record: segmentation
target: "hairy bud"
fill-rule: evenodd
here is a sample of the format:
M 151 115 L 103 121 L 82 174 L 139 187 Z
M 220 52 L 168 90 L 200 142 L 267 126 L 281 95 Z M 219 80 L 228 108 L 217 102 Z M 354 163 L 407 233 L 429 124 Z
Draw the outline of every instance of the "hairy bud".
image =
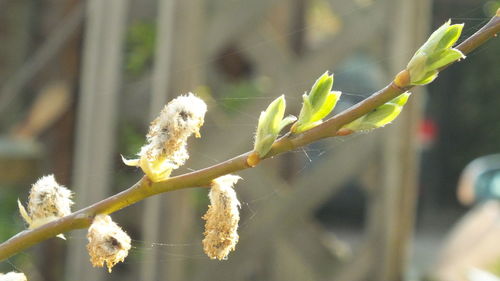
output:
M 184 164 L 189 157 L 186 147 L 188 138 L 194 133 L 196 137 L 200 137 L 199 131 L 204 122 L 204 118 L 207 108 L 203 100 L 190 93 L 187 95 L 178 97 L 167 104 L 156 119 L 151 123 L 147 137 L 147 143 L 141 149 L 139 153 L 139 159 L 131 160 L 122 159 L 125 164 L 131 166 L 140 166 L 144 172 L 151 180 L 155 182 L 164 180 L 168 178 L 172 170 Z
M 233 175 L 226 175 L 213 180 L 209 195 L 210 205 L 207 212 L 202 218 L 206 220 L 203 244 L 205 253 L 212 259 L 217 259 L 221 260 L 226 259 L 230 251 L 234 250 L 239 238 L 237 231 L 239 219 L 239 211 L 240 203 L 237 198 L 236 193 L 232 187 L 241 177 Z
M 105 262 L 110 273 L 114 265 L 119 262 L 123 262 L 126 257 L 131 246 L 131 239 L 116 223 L 112 221 L 111 217 L 107 215 L 99 215 L 94 218 L 92 225 L 88 229 L 87 237 L 89 241 L 87 245 L 87 249 L 89 253 L 91 262 L 94 267 L 103 267 Z
M 72 193 L 69 189 L 57 183 L 53 175 L 49 175 L 41 178 L 34 184 L 32 186 L 29 197 L 27 211 L 18 200 L 18 205 L 23 219 L 29 224 L 29 228 L 32 229 L 52 221 L 70 214 L 73 203 L 71 199 Z

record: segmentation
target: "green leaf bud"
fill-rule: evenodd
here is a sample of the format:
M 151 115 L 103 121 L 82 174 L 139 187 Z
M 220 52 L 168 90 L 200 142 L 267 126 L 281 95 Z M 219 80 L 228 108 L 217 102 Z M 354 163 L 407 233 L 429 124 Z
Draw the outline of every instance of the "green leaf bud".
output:
M 353 131 L 363 131 L 370 130 L 382 127 L 394 121 L 401 112 L 404 106 L 408 100 L 410 93 L 406 92 L 388 102 L 378 107 L 369 113 L 342 127 L 342 129 L 345 129 Z
M 444 34 L 436 47 L 436 50 L 440 50 L 447 49 L 451 48 L 459 38 L 463 29 L 464 24 L 455 24 L 450 26 L 450 21 L 444 24 L 448 26 L 445 33 Z
M 303 104 L 297 123 L 292 128 L 292 133 L 300 133 L 310 129 L 322 123 L 322 119 L 326 117 L 334 108 L 341 94 L 340 92 L 332 91 L 331 90 L 334 80 L 333 75 L 330 75 L 326 72 L 316 80 L 309 93 L 303 95 Z
M 289 116 L 283 119 L 286 106 L 286 102 L 283 95 L 273 101 L 268 107 L 265 112 L 261 112 L 259 119 L 258 125 L 255 138 L 254 149 L 259 155 L 261 157 L 265 156 L 270 150 L 272 145 L 278 136 L 282 129 L 296 120 L 295 116 Z
M 428 64 L 427 68 L 431 71 L 438 69 L 450 63 L 459 59 L 463 58 L 464 55 L 458 50 L 456 49 L 448 49 L 438 54 L 433 56 L 429 56 L 427 64 Z
M 465 57 L 461 51 L 457 49 L 451 48 L 459 38 L 463 28 L 463 24 L 458 24 L 450 25 L 450 21 L 448 21 L 437 29 L 420 48 L 411 59 L 407 66 L 409 73 L 411 85 L 422 85 L 430 83 L 437 77 L 439 68 Z

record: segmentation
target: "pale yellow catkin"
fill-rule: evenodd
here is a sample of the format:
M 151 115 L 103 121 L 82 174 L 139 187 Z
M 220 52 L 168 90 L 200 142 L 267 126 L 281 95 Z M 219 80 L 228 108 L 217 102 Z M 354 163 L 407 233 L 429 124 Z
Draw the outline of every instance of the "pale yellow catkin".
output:
M 114 265 L 119 262 L 123 262 L 125 258 L 126 258 L 131 247 L 131 239 L 116 223 L 112 221 L 111 217 L 107 215 L 99 215 L 94 218 L 92 225 L 89 227 L 87 235 L 88 240 L 87 249 L 90 256 L 90 261 L 94 267 L 103 267 L 105 262 L 110 273 Z
M 240 203 L 237 198 L 236 193 L 232 187 L 241 177 L 233 175 L 226 175 L 213 180 L 209 194 L 210 204 L 207 213 L 202 217 L 206 221 L 204 233 L 205 237 L 202 242 L 205 253 L 212 259 L 225 260 L 230 252 L 234 250 L 239 238 L 237 230 L 240 218 L 239 213 Z

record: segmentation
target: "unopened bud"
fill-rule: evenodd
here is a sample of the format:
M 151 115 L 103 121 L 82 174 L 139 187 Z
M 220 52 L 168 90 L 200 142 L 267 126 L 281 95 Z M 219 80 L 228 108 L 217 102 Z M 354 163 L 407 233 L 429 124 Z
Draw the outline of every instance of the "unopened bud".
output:
M 32 186 L 29 197 L 27 211 L 18 200 L 18 204 L 22 217 L 28 224 L 30 229 L 32 229 L 52 221 L 70 214 L 73 203 L 71 199 L 72 193 L 69 189 L 57 183 L 53 175 L 49 175 L 41 178 L 34 184 Z

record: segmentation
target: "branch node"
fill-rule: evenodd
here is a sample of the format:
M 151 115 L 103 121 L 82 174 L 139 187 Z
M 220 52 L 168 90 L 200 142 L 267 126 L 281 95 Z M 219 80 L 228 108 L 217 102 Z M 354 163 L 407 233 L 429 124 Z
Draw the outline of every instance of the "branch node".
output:
M 253 167 L 257 166 L 260 162 L 260 160 L 261 160 L 258 152 L 254 151 L 250 153 L 246 160 L 246 162 L 249 167 Z
M 354 131 L 350 129 L 345 128 L 341 128 L 341 129 L 337 131 L 336 136 L 346 136 L 352 134 Z
M 399 90 L 403 90 L 404 88 L 409 86 L 410 82 L 410 78 L 409 71 L 405 69 L 406 70 L 403 70 L 396 75 L 394 79 L 393 84 L 398 87 Z

